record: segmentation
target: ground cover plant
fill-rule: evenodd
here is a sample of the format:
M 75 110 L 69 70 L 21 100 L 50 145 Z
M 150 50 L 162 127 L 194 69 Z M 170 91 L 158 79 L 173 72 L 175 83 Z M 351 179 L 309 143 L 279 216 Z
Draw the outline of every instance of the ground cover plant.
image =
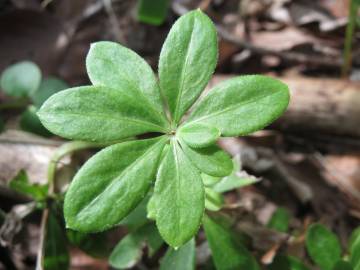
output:
M 138 205 L 154 184 L 154 192 L 150 200 L 153 209 L 157 227 L 162 237 L 170 246 L 177 248 L 189 241 L 197 232 L 204 217 L 205 193 L 200 172 L 217 177 L 229 175 L 233 167 L 230 157 L 215 144 L 220 136 L 228 137 L 248 134 L 268 125 L 283 113 L 289 103 L 289 93 L 286 85 L 275 79 L 259 75 L 241 76 L 221 83 L 196 102 L 215 69 L 217 61 L 217 41 L 216 30 L 209 18 L 199 10 L 188 13 L 180 18 L 171 29 L 161 51 L 159 63 L 159 82 L 146 62 L 135 53 L 113 42 L 100 42 L 92 44 L 86 60 L 88 75 L 93 85 L 72 88 L 53 95 L 43 105 L 38 114 L 45 127 L 55 134 L 69 139 L 99 142 L 112 144 L 93 156 L 76 174 L 66 194 L 64 204 L 66 227 L 83 232 L 100 232 L 114 227 Z M 118 143 L 118 141 L 151 132 L 155 136 L 148 139 L 139 139 Z M 196 103 L 188 117 L 183 115 Z

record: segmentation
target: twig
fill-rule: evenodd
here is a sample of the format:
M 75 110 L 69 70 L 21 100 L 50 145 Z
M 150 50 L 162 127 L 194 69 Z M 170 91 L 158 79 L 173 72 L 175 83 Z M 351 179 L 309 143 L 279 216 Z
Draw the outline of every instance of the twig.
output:
M 47 225 L 49 213 L 49 209 L 47 207 L 43 212 L 41 221 L 40 234 L 39 248 L 38 250 L 36 266 L 36 270 L 44 270 L 43 264 L 44 260 L 44 254 L 45 248 L 44 248 L 47 230 Z

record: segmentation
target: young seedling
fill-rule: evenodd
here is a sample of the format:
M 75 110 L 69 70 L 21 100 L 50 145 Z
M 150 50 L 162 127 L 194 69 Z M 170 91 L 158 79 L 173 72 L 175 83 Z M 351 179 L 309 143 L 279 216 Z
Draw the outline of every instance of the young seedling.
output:
M 113 42 L 99 42 L 92 44 L 86 60 L 87 71 L 92 85 L 73 88 L 55 94 L 45 102 L 38 113 L 41 121 L 51 132 L 69 139 L 113 143 L 88 160 L 75 176 L 65 196 L 64 213 L 67 227 L 81 232 L 98 232 L 114 227 L 140 203 L 154 184 L 154 192 L 151 199 L 153 212 L 160 235 L 171 247 L 179 247 L 193 238 L 201 224 L 205 207 L 205 193 L 201 173 L 217 177 L 227 176 L 232 172 L 233 166 L 230 157 L 216 145 L 217 138 L 245 135 L 263 128 L 279 117 L 286 110 L 289 100 L 288 87 L 278 80 L 260 75 L 240 76 L 221 83 L 209 91 L 207 95 L 197 101 L 214 71 L 217 61 L 217 37 L 215 27 L 206 15 L 198 10 L 188 13 L 180 18 L 171 29 L 161 51 L 159 63 L 159 82 L 147 63 L 133 51 Z M 146 133 L 154 134 L 153 138 L 116 143 L 125 138 L 141 135 Z M 193 104 L 192 110 L 184 116 Z

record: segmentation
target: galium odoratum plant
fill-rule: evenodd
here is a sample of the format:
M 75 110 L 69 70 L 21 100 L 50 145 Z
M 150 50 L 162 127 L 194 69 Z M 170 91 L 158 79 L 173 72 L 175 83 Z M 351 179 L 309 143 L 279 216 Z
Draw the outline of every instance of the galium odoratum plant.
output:
M 217 138 L 245 135 L 263 128 L 279 117 L 287 108 L 289 97 L 288 87 L 278 80 L 261 75 L 241 76 L 225 81 L 211 89 L 207 95 L 197 101 L 212 75 L 216 66 L 218 50 L 216 29 L 210 19 L 200 11 L 196 10 L 188 13 L 177 20 L 171 29 L 162 48 L 159 61 L 159 81 L 147 63 L 133 51 L 113 42 L 99 42 L 92 44 L 86 59 L 86 67 L 92 85 L 72 88 L 53 95 L 47 100 L 38 113 L 42 122 L 51 132 L 68 139 L 101 142 L 112 144 L 96 154 L 85 163 L 75 176 L 66 194 L 64 204 L 64 214 L 67 227 L 78 231 L 89 232 L 101 231 L 114 227 L 136 207 L 154 185 L 154 190 L 150 202 L 158 230 L 166 242 L 173 247 L 179 247 L 195 235 L 201 224 L 204 212 L 204 189 L 201 173 L 219 177 L 231 174 L 233 165 L 230 156 L 216 145 Z M 153 138 L 120 142 L 126 138 L 146 133 L 155 134 Z M 195 102 L 188 116 L 183 116 Z

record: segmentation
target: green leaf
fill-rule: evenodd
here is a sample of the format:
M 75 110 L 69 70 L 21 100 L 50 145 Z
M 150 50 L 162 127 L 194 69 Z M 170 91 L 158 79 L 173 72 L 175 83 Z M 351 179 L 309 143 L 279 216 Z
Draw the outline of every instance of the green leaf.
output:
M 147 205 L 150 197 L 146 196 L 132 212 L 127 216 L 124 219 L 123 218 L 119 224 L 125 226 L 131 231 L 135 230 L 142 226 L 146 224 L 148 220 L 147 217 Z
M 38 113 L 41 121 L 45 127 L 55 134 L 66 138 L 89 141 L 109 142 L 119 140 L 124 138 L 149 132 L 164 132 L 164 128 L 156 115 L 149 113 L 147 106 L 139 106 L 140 97 L 129 93 L 129 89 L 125 89 L 126 91 L 99 86 L 83 86 L 62 91 L 49 98 L 43 105 Z
M 47 185 L 43 185 L 30 183 L 27 174 L 24 170 L 20 170 L 16 176 L 9 182 L 9 187 L 13 190 L 22 194 L 29 196 L 38 201 L 43 200 L 47 197 L 48 187 Z
M 44 127 L 39 118 L 37 114 L 37 110 L 35 106 L 30 105 L 21 115 L 20 118 L 20 128 L 25 131 L 33 133 L 44 137 L 48 137 L 52 136 L 52 133 L 51 133 Z
M 69 87 L 64 81 L 59 79 L 55 77 L 50 77 L 48 78 L 43 80 L 40 84 L 39 88 L 32 94 L 31 98 L 34 105 L 38 108 L 51 96 L 56 93 Z
M 146 195 L 155 176 L 161 152 L 167 140 L 166 136 L 159 138 L 120 143 L 107 147 L 88 160 L 75 176 L 66 194 L 64 204 L 64 214 L 66 222 L 68 228 L 85 232 L 93 232 L 102 231 L 112 227 L 117 224 L 133 210 L 141 201 Z
M 224 204 L 224 199 L 222 195 L 222 194 L 219 193 L 210 188 L 205 188 L 205 195 L 206 193 L 205 200 L 205 208 L 208 210 L 213 211 L 217 211 L 221 209 Z
M 288 211 L 284 208 L 280 207 L 276 209 L 276 210 L 273 214 L 267 225 L 268 227 L 277 231 L 286 233 L 288 231 L 290 219 L 290 215 Z
M 217 177 L 208 175 L 203 173 L 201 173 L 201 175 L 203 182 L 204 186 L 208 187 L 212 187 L 222 179 L 221 177 Z
M 179 134 L 178 136 L 188 145 L 193 148 L 200 148 L 209 146 L 215 143 L 220 136 L 221 135 L 219 130 L 213 127 L 211 127 L 198 123 L 191 125 L 186 125 L 180 128 L 178 132 Z
M 130 268 L 136 265 L 140 260 L 142 256 L 142 249 L 144 244 L 142 235 L 138 233 L 134 232 L 127 235 L 117 244 L 115 248 L 112 252 L 109 258 L 109 262 L 112 267 L 119 269 L 125 269 Z
M 309 254 L 313 261 L 323 270 L 330 270 L 334 267 L 335 263 L 341 259 L 341 247 L 338 239 L 336 235 L 330 231 L 324 226 L 320 224 L 312 224 L 308 229 L 306 235 L 306 247 Z
M 342 260 L 341 260 L 337 262 L 334 266 L 332 270 L 352 270 L 354 269 L 350 263 L 346 261 Z
M 261 129 L 268 125 L 275 120 L 284 112 L 288 105 L 289 99 L 289 94 L 288 87 L 283 83 L 278 80 L 268 77 L 260 75 L 249 75 L 238 77 L 224 81 L 213 88 L 196 106 L 186 122 L 191 123 L 200 123 L 218 128 L 221 132 L 222 136 L 234 136 L 245 135 Z
M 172 27 L 163 45 L 160 56 L 159 63 L 159 72 L 160 86 L 172 116 L 175 123 L 178 123 L 182 116 L 196 100 L 204 89 L 215 69 L 217 58 L 217 41 L 216 30 L 210 19 L 203 13 L 199 9 L 188 13 L 180 17 Z
M 311 270 L 306 266 L 297 258 L 290 256 L 284 256 L 278 255 L 280 256 L 276 256 L 273 262 L 269 267 L 269 270 Z
M 159 25 L 163 23 L 166 18 L 170 1 L 171 0 L 154 0 L 150 1 L 146 0 L 139 0 L 138 9 L 138 20 L 142 22 L 154 25 Z
M 145 239 L 148 246 L 149 252 L 149 256 L 152 257 L 160 248 L 163 245 L 164 241 L 160 235 L 158 230 L 154 223 L 149 223 L 141 228 L 141 232 L 144 236 Z
M 156 211 L 157 213 L 156 204 L 156 199 L 155 194 L 153 194 L 149 201 L 147 205 L 147 218 L 154 220 L 156 219 Z
M 98 258 L 104 258 L 108 256 L 109 255 L 109 251 L 107 235 L 108 234 L 104 233 L 88 234 L 76 231 L 71 230 L 67 230 L 67 237 L 71 243 L 79 248 L 86 253 L 93 257 Z
M 186 155 L 197 168 L 202 172 L 209 175 L 214 176 L 227 176 L 232 172 L 233 168 L 233 164 L 231 159 L 229 155 L 216 145 L 215 144 L 207 147 L 201 148 L 197 148 L 197 149 L 189 147 L 185 142 L 181 141 L 180 142 L 183 150 Z
M 195 270 L 195 241 L 196 240 L 192 239 L 191 240 L 176 250 L 170 247 L 168 249 L 160 264 L 160 270 Z
M 243 171 L 239 172 L 234 172 L 230 175 L 223 178 L 223 179 L 213 186 L 213 189 L 218 192 L 222 193 L 230 191 L 234 189 L 239 188 L 253 184 L 258 182 L 260 180 L 255 177 L 250 175 L 249 176 L 246 172 Z
M 176 140 L 174 138 L 171 142 L 171 148 L 162 162 L 159 169 L 155 186 L 156 223 L 161 235 L 168 244 L 175 248 L 180 246 L 190 240 L 196 233 L 200 226 L 204 210 L 204 190 L 201 177 L 182 151 Z
M 130 268 L 136 265 L 140 260 L 142 256 L 143 252 L 142 253 L 143 246 L 147 243 L 149 247 L 149 255 L 151 256 L 160 248 L 163 243 L 163 241 L 158 232 L 155 225 L 153 224 L 148 224 L 129 234 L 122 239 L 116 246 L 110 256 L 109 261 L 112 266 L 118 269 L 125 269 Z
M 2 74 L 0 79 L 0 83 L 1 87 L 6 94 L 10 96 L 19 97 L 25 97 L 30 95 L 37 90 L 40 84 L 41 78 L 41 72 L 39 68 L 35 63 L 28 61 L 23 61 L 12 65 L 5 69 Z
M 67 243 L 65 233 L 56 216 L 50 210 L 49 213 L 46 234 L 45 238 L 44 253 L 44 269 L 49 270 L 61 270 L 68 269 L 70 261 L 69 253 L 67 247 Z
M 89 77 L 93 85 L 104 86 L 118 90 L 123 95 L 131 96 L 135 103 L 139 109 L 147 110 L 163 127 L 168 127 L 168 122 L 165 115 L 159 87 L 155 76 L 151 68 L 144 59 L 131 50 L 120 45 L 114 42 L 103 41 L 92 44 L 86 59 L 86 66 Z
M 229 228 L 225 228 L 222 224 L 216 222 L 209 217 L 205 215 L 203 222 L 203 224 L 207 240 L 208 240 L 214 262 L 217 270 L 231 270 L 235 269 L 244 270 L 260 270 L 260 269 L 255 259 L 247 249 L 240 242 L 235 240 L 236 238 Z
M 360 268 L 360 227 L 353 231 L 349 241 L 349 247 L 350 261 L 353 267 L 359 266 Z

